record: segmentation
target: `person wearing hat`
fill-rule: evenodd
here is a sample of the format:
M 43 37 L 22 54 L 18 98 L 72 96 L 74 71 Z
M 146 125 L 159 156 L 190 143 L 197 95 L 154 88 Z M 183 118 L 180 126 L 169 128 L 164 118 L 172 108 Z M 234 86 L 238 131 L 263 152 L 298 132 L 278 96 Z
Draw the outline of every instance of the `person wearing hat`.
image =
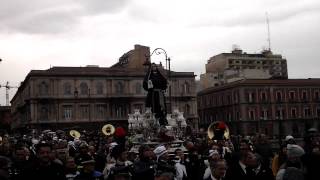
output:
M 298 145 L 292 144 L 288 144 L 287 147 L 287 160 L 280 168 L 277 174 L 276 179 L 277 180 L 283 180 L 284 174 L 287 173 L 286 170 L 288 167 L 292 167 L 298 169 L 302 169 L 302 165 L 301 158 L 305 153 L 304 149 Z M 301 172 L 302 174 L 302 171 Z
M 285 138 L 286 145 L 287 144 L 296 144 L 294 137 L 290 135 L 287 135 Z
M 164 173 L 172 173 L 174 176 L 176 172 L 174 165 L 175 164 L 170 161 L 169 162 L 169 157 L 168 152 L 165 146 L 163 145 L 161 145 L 157 147 L 153 151 L 156 156 L 156 167 L 157 165 L 156 172 L 156 176 L 158 176 Z
M 154 179 L 155 168 L 155 164 L 153 160 L 153 152 L 149 146 L 147 145 L 141 145 L 139 148 L 139 160 L 133 164 L 133 180 L 148 179 Z
M 101 172 L 95 171 L 95 160 L 91 159 L 92 158 L 88 158 L 86 159 L 82 159 L 81 165 L 82 167 L 79 175 L 78 175 L 73 179 L 76 180 L 103 180 L 103 174 Z
M 203 179 L 206 179 L 210 177 L 211 173 L 210 162 L 212 161 L 216 161 L 220 159 L 220 155 L 218 151 L 215 149 L 211 149 L 210 151 L 209 149 L 209 153 L 208 160 L 205 160 L 204 164 L 208 166 L 207 167 L 203 176 Z

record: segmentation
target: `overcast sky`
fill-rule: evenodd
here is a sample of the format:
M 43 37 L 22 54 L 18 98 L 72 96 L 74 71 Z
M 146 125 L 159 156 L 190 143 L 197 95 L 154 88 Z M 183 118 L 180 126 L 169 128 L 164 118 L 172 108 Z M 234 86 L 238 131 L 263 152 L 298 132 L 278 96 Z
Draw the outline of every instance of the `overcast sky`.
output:
M 158 47 L 164 48 L 173 61 L 171 66 L 174 71 L 191 71 L 197 74 L 204 73 L 205 64 L 211 56 L 225 52 L 230 52 L 233 44 L 237 44 L 247 53 L 259 52 L 268 45 L 267 38 L 266 11 L 269 14 L 271 37 L 271 48 L 274 53 L 281 54 L 288 60 L 289 78 L 299 78 L 320 77 L 320 54 L 320 0 L 222 0 L 81 0 L 0 0 L 0 56 L 3 60 L 0 64 L 0 84 L 4 84 L 8 80 L 12 86 L 18 85 L 32 69 L 47 69 L 51 66 L 74 66 L 97 65 L 107 67 L 115 63 L 122 54 L 132 49 L 137 44 L 149 46 L 152 50 Z M 0 88 L 0 104 L 5 105 L 5 88 Z M 12 90 L 10 94 L 10 100 L 16 91 Z M 161 57 L 156 57 L 154 61 L 160 61 Z

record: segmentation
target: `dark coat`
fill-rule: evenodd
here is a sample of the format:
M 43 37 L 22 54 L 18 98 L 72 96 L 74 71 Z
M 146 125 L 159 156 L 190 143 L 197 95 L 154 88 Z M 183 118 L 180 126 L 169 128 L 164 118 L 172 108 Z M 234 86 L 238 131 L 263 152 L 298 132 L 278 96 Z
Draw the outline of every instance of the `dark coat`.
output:
M 228 169 L 227 170 L 225 178 L 227 180 L 235 180 L 239 179 L 248 180 L 254 180 L 253 174 L 252 173 L 248 173 L 246 174 L 243 170 L 238 162 L 237 163 L 231 164 L 230 165 Z
M 150 180 L 148 179 L 152 180 L 154 179 L 155 169 L 155 165 L 153 161 L 141 161 L 141 160 L 134 163 L 133 168 L 133 180 L 138 180 L 143 179 Z
M 24 175 L 25 179 L 40 180 L 65 180 L 66 178 L 64 173 L 64 169 L 62 165 L 52 162 L 51 162 L 49 166 L 40 166 L 36 161 L 35 163 L 32 167 L 31 165 L 31 169 L 26 170 Z
M 167 80 L 161 73 L 157 68 L 153 73 L 152 69 L 152 65 L 151 65 L 144 79 L 143 84 L 143 88 L 148 92 L 146 100 L 146 107 L 151 107 L 152 112 L 155 113 L 155 117 L 160 120 L 159 121 L 160 126 L 161 125 L 165 125 L 167 124 L 166 115 L 167 111 L 166 107 L 165 96 L 163 91 L 167 89 Z M 149 82 L 150 81 L 151 81 L 153 87 L 148 86 Z

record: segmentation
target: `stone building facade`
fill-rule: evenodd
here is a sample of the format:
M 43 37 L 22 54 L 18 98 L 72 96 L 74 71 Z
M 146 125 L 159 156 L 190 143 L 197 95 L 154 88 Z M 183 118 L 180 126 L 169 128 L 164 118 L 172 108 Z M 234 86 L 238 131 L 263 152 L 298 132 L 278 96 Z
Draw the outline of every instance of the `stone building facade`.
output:
M 197 100 L 198 104 L 199 126 L 206 128 L 211 122 L 221 120 L 227 122 L 233 134 L 251 135 L 257 132 L 264 133 L 270 136 L 286 135 L 290 134 L 300 138 L 308 128 L 314 127 L 320 129 L 320 79 L 276 79 L 272 80 L 254 79 L 248 79 L 226 84 L 218 87 L 213 87 L 199 92 Z
M 201 89 L 217 86 L 236 81 L 243 79 L 288 79 L 287 65 L 287 61 L 280 55 L 274 54 L 270 51 L 266 50 L 261 53 L 250 54 L 243 52 L 241 49 L 237 48 L 230 53 L 222 53 L 214 56 L 210 58 L 205 66 L 206 68 L 206 73 L 200 75 L 200 79 Z
M 115 125 L 127 125 L 128 115 L 136 109 L 143 111 L 145 110 L 145 100 L 147 92 L 144 91 L 142 85 L 147 69 L 143 64 L 150 53 L 149 47 L 139 45 L 135 45 L 135 48 L 121 56 L 116 64 L 108 68 L 104 68 L 96 66 L 78 67 L 53 67 L 47 70 L 33 70 L 28 74 L 11 101 L 12 107 L 14 127 L 22 127 L 59 128 L 79 126 L 85 128 L 100 126 L 109 123 Z M 178 107 L 184 114 L 189 124 L 195 128 L 197 127 L 196 93 L 195 76 L 193 72 L 177 72 L 171 71 L 171 89 L 171 98 L 167 97 L 168 107 Z M 163 74 L 167 74 L 167 70 L 159 66 Z

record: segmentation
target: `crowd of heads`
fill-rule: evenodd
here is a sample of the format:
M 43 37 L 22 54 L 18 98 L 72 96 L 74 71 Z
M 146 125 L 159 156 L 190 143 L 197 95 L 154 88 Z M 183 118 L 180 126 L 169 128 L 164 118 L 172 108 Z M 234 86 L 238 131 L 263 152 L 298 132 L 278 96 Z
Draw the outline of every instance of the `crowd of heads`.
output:
M 15 179 L 45 177 L 52 173 L 48 178 L 58 176 L 54 179 L 91 179 L 115 179 L 119 180 L 134 179 L 176 179 L 180 180 L 191 179 L 233 179 L 242 177 L 246 179 L 287 179 L 293 176 L 296 178 L 300 177 L 312 179 L 313 175 L 313 160 L 320 155 L 320 141 L 318 132 L 312 128 L 301 141 L 290 135 L 286 136 L 277 148 L 266 135 L 260 134 L 254 136 L 244 137 L 231 135 L 227 140 L 220 128 L 211 140 L 204 134 L 194 134 L 186 137 L 180 147 L 174 149 L 169 143 L 141 143 L 136 151 L 132 151 L 134 144 L 129 141 L 130 137 L 123 128 L 119 128 L 113 135 L 107 136 L 96 131 L 81 131 L 81 137 L 71 137 L 68 131 L 38 131 L 34 130 L 25 134 L 2 134 L 0 145 L 0 179 Z M 220 123 L 217 127 L 224 128 Z

